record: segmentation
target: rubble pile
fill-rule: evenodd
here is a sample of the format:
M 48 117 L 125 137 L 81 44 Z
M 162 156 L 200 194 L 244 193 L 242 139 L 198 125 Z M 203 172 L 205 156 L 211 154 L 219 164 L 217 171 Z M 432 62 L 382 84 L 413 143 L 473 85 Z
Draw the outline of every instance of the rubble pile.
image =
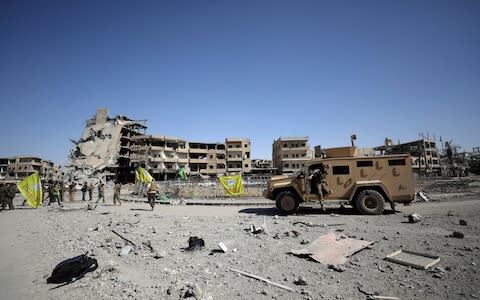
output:
M 428 193 L 463 193 L 468 192 L 471 190 L 470 183 L 474 180 L 468 179 L 463 179 L 459 180 L 437 181 L 432 184 L 427 186 L 422 190 Z

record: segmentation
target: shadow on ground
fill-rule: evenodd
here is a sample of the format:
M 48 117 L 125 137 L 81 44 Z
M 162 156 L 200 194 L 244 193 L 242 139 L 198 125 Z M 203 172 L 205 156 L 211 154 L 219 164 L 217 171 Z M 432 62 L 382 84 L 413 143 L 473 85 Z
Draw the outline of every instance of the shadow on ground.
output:
M 361 215 L 356 209 L 344 207 L 345 208 L 327 208 L 323 210 L 319 208 L 312 208 L 304 207 L 299 209 L 296 213 L 291 215 L 301 216 L 302 215 L 333 215 L 331 214 L 338 215 Z M 243 213 L 259 215 L 272 216 L 276 215 L 285 216 L 289 215 L 282 212 L 275 208 L 269 207 L 270 208 L 257 207 L 252 208 L 248 208 L 239 210 L 239 213 Z M 382 215 L 396 214 L 391 210 L 385 210 Z M 401 212 L 397 210 L 397 214 Z

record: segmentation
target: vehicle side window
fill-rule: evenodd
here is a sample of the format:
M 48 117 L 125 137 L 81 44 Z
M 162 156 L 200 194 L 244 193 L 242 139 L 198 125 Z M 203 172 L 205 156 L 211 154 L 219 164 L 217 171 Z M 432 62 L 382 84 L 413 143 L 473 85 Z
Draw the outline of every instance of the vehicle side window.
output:
M 357 167 L 373 167 L 373 161 L 357 161 Z
M 388 160 L 388 164 L 389 166 L 393 166 L 406 165 L 406 163 L 405 159 L 391 159 L 393 160 Z
M 332 171 L 334 176 L 335 175 L 345 175 L 349 174 L 349 166 L 347 165 L 345 166 L 333 166 Z

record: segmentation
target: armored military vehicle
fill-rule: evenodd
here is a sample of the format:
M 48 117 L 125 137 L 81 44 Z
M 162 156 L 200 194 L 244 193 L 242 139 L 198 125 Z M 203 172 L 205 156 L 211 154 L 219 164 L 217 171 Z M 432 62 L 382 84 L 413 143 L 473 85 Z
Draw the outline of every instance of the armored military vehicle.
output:
M 379 214 L 383 212 L 385 203 L 389 202 L 393 210 L 395 202 L 411 202 L 415 196 L 411 156 L 406 155 L 370 156 L 358 156 L 358 149 L 354 147 L 342 147 L 338 148 L 324 149 L 322 156 L 311 159 L 301 171 L 291 176 L 274 176 L 267 183 L 267 188 L 263 196 L 276 202 L 276 207 L 283 212 L 292 213 L 296 211 L 300 204 L 319 204 L 323 209 L 323 204 L 328 202 L 337 203 L 341 205 L 351 205 L 363 214 Z

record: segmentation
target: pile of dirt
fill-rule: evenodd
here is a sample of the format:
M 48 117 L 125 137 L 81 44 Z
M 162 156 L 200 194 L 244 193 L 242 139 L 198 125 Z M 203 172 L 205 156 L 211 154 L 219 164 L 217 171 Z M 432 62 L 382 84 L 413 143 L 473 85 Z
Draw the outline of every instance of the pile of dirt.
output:
M 471 179 L 461 179 L 459 180 L 450 180 L 436 181 L 432 184 L 427 186 L 422 190 L 428 193 L 463 193 L 470 192 L 473 188 L 469 185 L 474 181 Z

